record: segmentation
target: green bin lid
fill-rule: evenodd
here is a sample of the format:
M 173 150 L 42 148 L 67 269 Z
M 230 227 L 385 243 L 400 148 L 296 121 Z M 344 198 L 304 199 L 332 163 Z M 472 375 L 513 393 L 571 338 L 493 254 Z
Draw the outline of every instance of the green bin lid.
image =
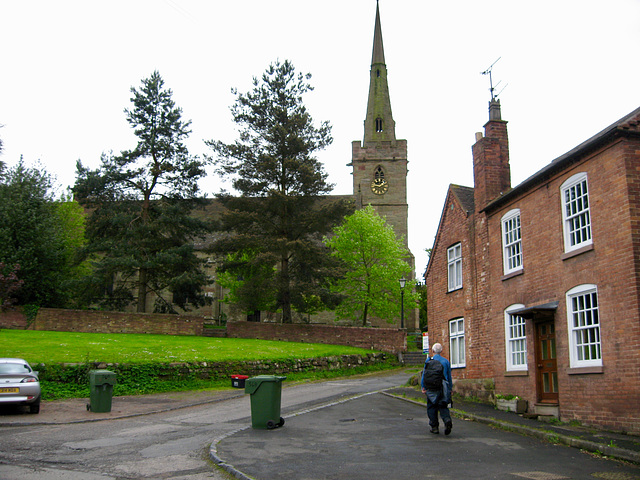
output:
M 92 370 L 89 372 L 90 376 L 90 380 L 93 384 L 97 385 L 107 384 L 116 385 L 116 373 L 106 370 Z
M 245 381 L 245 394 L 253 394 L 259 388 L 262 383 L 269 382 L 280 382 L 286 379 L 286 376 L 261 375 L 254 377 L 250 378 Z

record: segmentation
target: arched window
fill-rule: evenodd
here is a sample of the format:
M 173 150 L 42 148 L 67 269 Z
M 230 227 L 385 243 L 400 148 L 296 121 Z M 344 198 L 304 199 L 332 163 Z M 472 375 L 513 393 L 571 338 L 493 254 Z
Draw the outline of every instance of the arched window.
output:
M 374 174 L 374 179 L 377 180 L 384 180 L 385 176 L 384 172 L 381 166 L 379 166 L 375 169 Z
M 382 132 L 383 130 L 383 122 L 381 118 L 379 116 L 375 121 L 375 126 L 376 132 Z

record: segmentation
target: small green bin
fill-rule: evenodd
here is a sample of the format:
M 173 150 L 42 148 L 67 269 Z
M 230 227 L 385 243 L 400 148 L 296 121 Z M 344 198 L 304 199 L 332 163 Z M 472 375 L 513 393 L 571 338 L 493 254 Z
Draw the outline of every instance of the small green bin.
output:
M 252 427 L 255 429 L 272 429 L 284 425 L 284 419 L 280 416 L 281 408 L 281 395 L 282 381 L 287 378 L 283 376 L 260 375 L 255 377 L 250 378 L 245 381 L 245 393 L 251 394 L 251 405 Z
M 116 383 L 116 373 L 106 370 L 91 370 L 89 373 L 90 395 L 90 402 L 87 406 L 87 410 L 98 413 L 110 412 L 112 404 L 113 388 Z

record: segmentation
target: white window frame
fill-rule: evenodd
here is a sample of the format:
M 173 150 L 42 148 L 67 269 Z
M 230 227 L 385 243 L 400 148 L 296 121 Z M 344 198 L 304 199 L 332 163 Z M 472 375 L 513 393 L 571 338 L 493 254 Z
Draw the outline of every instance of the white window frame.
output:
M 509 274 L 523 269 L 522 238 L 521 232 L 520 209 L 513 209 L 508 212 L 501 218 L 501 223 L 503 254 L 503 268 L 504 274 Z
M 589 245 L 593 244 L 592 234 L 590 205 L 587 174 L 583 172 L 572 176 L 563 183 L 560 188 L 561 192 L 562 211 L 565 252 L 570 252 Z
M 525 326 L 526 322 L 524 318 L 510 313 L 517 310 L 525 307 L 521 304 L 514 304 L 506 308 L 504 313 L 505 319 L 505 336 L 506 358 L 506 367 L 507 371 L 528 371 L 527 340 Z
M 461 243 L 457 243 L 447 249 L 447 261 L 448 283 L 448 292 L 461 289 L 463 284 L 462 277 L 462 258 Z
M 465 341 L 465 331 L 464 318 L 457 318 L 449 321 L 449 335 L 450 357 L 450 361 L 452 368 L 460 368 L 466 366 Z
M 598 293 L 596 285 L 584 284 L 575 287 L 566 292 L 567 317 L 570 357 L 570 368 L 602 366 L 602 346 L 600 322 Z

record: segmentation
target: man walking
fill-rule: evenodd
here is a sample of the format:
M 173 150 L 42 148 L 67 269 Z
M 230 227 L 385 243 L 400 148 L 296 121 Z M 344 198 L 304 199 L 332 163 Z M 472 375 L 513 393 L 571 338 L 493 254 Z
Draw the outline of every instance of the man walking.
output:
M 450 362 L 447 359 L 440 355 L 443 349 L 441 343 L 435 343 L 432 348 L 433 358 L 427 358 L 423 371 L 421 385 L 422 391 L 427 397 L 427 412 L 431 429 L 429 430 L 434 434 L 439 434 L 439 428 L 438 411 L 445 426 L 445 435 L 450 435 L 452 428 L 452 422 L 448 406 L 451 402 L 452 383 L 451 368 Z

